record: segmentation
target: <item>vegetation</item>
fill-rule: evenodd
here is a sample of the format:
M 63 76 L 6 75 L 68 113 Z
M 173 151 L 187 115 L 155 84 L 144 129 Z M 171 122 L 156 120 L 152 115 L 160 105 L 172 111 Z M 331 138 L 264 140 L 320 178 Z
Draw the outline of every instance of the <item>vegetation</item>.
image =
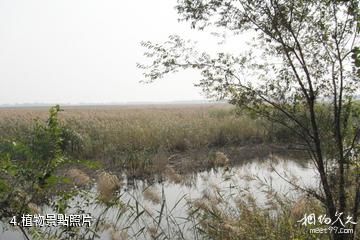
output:
M 265 122 L 258 120 L 253 120 L 245 114 L 237 114 L 236 109 L 228 105 L 181 106 L 173 107 L 160 106 L 151 108 L 141 107 L 105 107 L 97 109 L 83 107 L 65 110 L 59 117 L 65 129 L 64 134 L 63 149 L 69 157 L 75 159 L 100 162 L 104 168 L 111 165 L 111 169 L 117 168 L 121 171 L 127 168 L 129 175 L 134 174 L 140 176 L 146 175 L 149 170 L 154 158 L 167 158 L 176 153 L 204 150 L 205 157 L 211 148 L 219 148 L 229 146 L 255 144 L 267 142 L 269 137 Z M 34 118 L 46 119 L 46 111 L 37 109 L 7 109 L 2 109 L 0 113 L 0 134 L 6 139 L 25 139 L 30 136 Z
M 203 77 L 198 84 L 209 96 L 228 100 L 233 104 L 246 109 L 277 124 L 282 125 L 303 140 L 305 149 L 313 161 L 321 179 L 321 190 L 316 189 L 302 188 L 306 192 L 319 200 L 326 207 L 328 215 L 335 222 L 339 213 L 344 213 L 341 219 L 345 223 L 345 214 L 350 215 L 357 221 L 360 212 L 359 137 L 360 139 L 359 122 L 353 118 L 359 115 L 358 109 L 354 107 L 354 96 L 358 93 L 359 85 L 359 0 L 341 1 L 271 1 L 229 1 L 225 0 L 215 1 L 195 1 L 179 0 L 176 7 L 180 19 L 190 23 L 192 27 L 201 30 L 211 29 L 220 35 L 224 32 L 235 36 L 245 32 L 254 36 L 248 53 L 238 56 L 228 53 L 219 53 L 215 56 L 197 51 L 193 45 L 177 36 L 170 36 L 169 40 L 162 44 L 147 42 L 141 44 L 149 50 L 144 54 L 150 58 L 150 64 L 138 66 L 144 70 L 146 81 L 151 82 L 169 73 L 188 68 L 198 69 Z M 354 234 L 332 233 L 332 239 L 355 239 L 357 227 L 353 226 Z M 336 227 L 342 228 L 338 220 Z M 322 112 L 323 107 L 328 110 Z
M 193 68 L 199 70 L 203 77 L 198 84 L 209 96 L 227 100 L 237 108 L 204 107 L 168 109 L 164 108 L 142 109 L 71 110 L 64 113 L 63 120 L 58 118 L 59 106 L 53 107 L 45 124 L 40 120 L 33 122 L 33 118 L 44 113 L 31 113 L 25 117 L 18 116 L 26 111 L 2 110 L 0 120 L 1 143 L 0 148 L 0 212 L 1 220 L 33 210 L 38 204 L 54 202 L 51 207 L 60 214 L 69 211 L 84 212 L 84 207 L 96 205 L 100 209 L 94 225 L 85 229 L 74 228 L 38 230 L 34 228 L 28 231 L 19 226 L 25 236 L 52 239 L 95 239 L 105 229 L 112 229 L 112 238 L 191 239 L 357 239 L 359 228 L 357 223 L 360 213 L 360 107 L 354 99 L 359 90 L 359 2 L 355 0 L 337 1 L 256 1 L 201 0 L 195 1 L 179 0 L 176 7 L 181 20 L 190 22 L 192 27 L 201 30 L 211 29 L 236 35 L 246 32 L 254 36 L 250 50 L 243 56 L 235 56 L 229 53 L 219 53 L 215 56 L 199 52 L 178 36 L 172 36 L 163 44 L 147 42 L 141 44 L 149 50 L 144 54 L 151 60 L 149 65 L 139 65 L 149 83 L 179 69 Z M 267 197 L 263 203 L 257 202 L 254 196 L 241 186 L 230 184 L 227 192 L 213 185 L 197 199 L 187 199 L 188 216 L 176 218 L 174 210 L 180 202 L 168 207 L 164 190 L 146 185 L 139 197 L 122 188 L 123 184 L 120 176 L 107 170 L 124 169 L 128 175 L 138 177 L 137 173 L 152 172 L 158 165 L 171 181 L 181 183 L 182 177 L 174 166 L 182 157 L 178 154 L 207 149 L 206 159 L 209 166 L 222 165 L 226 182 L 232 169 L 227 166 L 231 159 L 217 148 L 256 143 L 275 142 L 280 140 L 293 144 L 308 154 L 320 179 L 320 189 L 310 186 L 303 186 L 287 176 L 279 175 L 304 196 L 296 199 L 276 193 L 270 180 L 259 187 Z M 352 229 L 344 235 L 341 231 L 331 231 L 322 235 L 312 235 L 307 227 L 299 227 L 298 218 L 308 212 L 326 214 L 335 229 Z M 61 193 L 49 193 L 56 185 L 65 183 L 72 179 L 74 187 Z M 158 207 L 156 211 L 149 210 L 141 199 L 147 199 Z M 97 178 L 96 189 L 86 189 L 93 176 Z M 107 215 L 116 212 L 109 224 Z M 61 171 L 65 171 L 65 180 L 60 177 Z M 92 177 L 86 173 L 93 168 Z M 66 163 L 65 168 L 59 168 L 62 163 Z M 200 161 L 196 156 L 191 162 Z
M 57 116 L 61 108 L 57 106 L 50 109 L 49 117 L 45 125 L 36 121 L 31 130 L 31 134 L 22 139 L 2 139 L 0 147 L 0 216 L 2 220 L 11 218 L 15 216 L 19 219 L 21 215 L 27 212 L 31 213 L 36 205 L 47 201 L 49 196 L 50 192 L 54 192 L 54 187 L 58 180 L 54 174 L 59 165 L 65 161 L 61 147 L 63 139 L 61 137 L 63 129 L 60 127 Z M 23 226 L 19 226 L 26 236 Z
M 264 183 L 260 178 L 244 177 L 260 183 L 267 200 L 265 204 L 259 204 L 255 196 L 245 187 L 230 181 L 231 191 L 213 185 L 201 196 L 194 198 L 181 197 L 175 206 L 168 205 L 166 197 L 162 190 L 148 182 L 138 195 L 126 189 L 121 174 L 125 170 L 130 177 L 133 169 L 143 174 L 149 168 L 159 168 L 169 182 L 185 184 L 187 178 L 178 173 L 180 169 L 173 161 L 180 161 L 180 165 L 184 164 L 177 155 L 186 152 L 196 152 L 205 147 L 205 161 L 199 165 L 225 166 L 224 181 L 229 181 L 234 173 L 226 172 L 230 163 L 239 153 L 228 155 L 215 149 L 225 150 L 234 146 L 276 141 L 269 136 L 287 136 L 288 132 L 281 128 L 275 128 L 271 131 L 264 131 L 265 127 L 271 128 L 268 122 L 258 120 L 253 121 L 251 116 L 243 112 L 239 113 L 227 105 L 206 106 L 147 108 L 134 108 L 66 109 L 59 114 L 61 109 L 57 106 L 50 109 L 49 117 L 45 110 L 27 109 L 20 110 L 2 109 L 0 118 L 2 130 L 1 167 L 1 210 L 2 222 L 6 223 L 11 217 L 29 213 L 43 212 L 42 205 L 49 205 L 53 212 L 66 214 L 87 212 L 89 206 L 99 210 L 93 217 L 93 225 L 87 228 L 45 227 L 22 228 L 23 233 L 30 239 L 95 239 L 100 237 L 102 232 L 110 232 L 113 239 L 236 239 L 252 239 L 256 238 L 273 239 L 318 239 L 327 239 L 327 235 L 312 235 L 307 227 L 302 226 L 297 222 L 306 212 L 323 213 L 323 207 L 312 197 L 290 198 L 274 191 L 269 183 Z M 185 147 L 173 148 L 184 136 L 190 139 Z M 256 154 L 244 155 L 244 160 L 259 155 L 258 148 Z M 191 154 L 191 162 L 200 161 Z M 145 156 L 138 153 L 144 153 L 146 149 L 152 149 Z M 117 156 L 111 162 L 106 161 L 112 156 Z M 102 131 L 111 127 L 116 131 Z M 159 143 L 154 139 L 168 139 Z M 165 125 L 169 131 L 160 131 Z M 155 206 L 149 208 L 149 201 Z M 116 171 L 115 165 L 122 166 Z M 94 183 L 97 188 L 89 188 Z M 261 232 L 253 232 L 254 227 Z M 108 149 L 117 149 L 113 153 Z M 176 212 L 180 208 L 183 214 Z
M 168 166 L 168 157 L 175 153 L 190 151 L 198 151 L 202 148 L 206 148 L 205 157 L 209 166 L 228 165 L 229 159 L 221 152 L 213 152 L 213 156 L 208 155 L 214 148 L 242 144 L 252 144 L 266 142 L 268 133 L 264 130 L 264 122 L 252 121 L 250 117 L 243 115 L 239 117 L 234 108 L 227 105 L 216 106 L 196 106 L 173 108 L 157 108 L 153 109 L 141 108 L 80 109 L 69 109 L 58 115 L 61 110 L 58 106 L 51 108 L 48 118 L 45 110 L 31 109 L 21 110 L 1 109 L 1 164 L 2 168 L 1 179 L 1 218 L 5 222 L 15 215 L 19 217 L 25 213 L 37 213 L 42 204 L 51 204 L 54 212 L 65 213 L 73 208 L 81 210 L 88 204 L 106 204 L 105 212 L 115 208 L 119 211 L 123 211 L 123 194 L 117 193 L 122 184 L 116 176 L 102 171 L 97 177 L 97 185 L 98 197 L 80 190 L 91 182 L 91 178 L 79 168 L 86 169 L 90 173 L 107 167 L 113 171 L 115 165 L 120 167 L 118 174 L 127 169 L 129 175 L 133 169 L 144 175 L 145 168 L 162 166 L 161 170 L 173 181 L 178 183 L 182 182 L 182 176 L 177 173 L 178 170 Z M 79 232 L 72 229 L 61 230 L 47 229 L 42 231 L 21 229 L 27 235 L 61 239 L 74 235 L 79 239 L 92 236 L 89 231 Z M 162 198 L 149 189 L 144 189 L 144 198 L 152 199 L 157 204 L 162 204 Z M 140 212 L 128 204 L 126 217 L 136 218 Z M 72 183 L 81 188 L 69 189 L 61 187 L 55 193 L 53 189 Z M 71 203 L 73 196 L 82 196 L 84 201 L 75 205 Z M 98 221 L 107 223 L 106 214 L 99 216 Z M 156 158 L 165 158 L 165 162 L 151 162 Z M 131 196 L 135 205 L 140 203 L 138 198 Z M 101 231 L 100 226 L 94 226 L 93 233 Z M 146 214 L 153 220 L 160 216 Z M 108 162 L 107 162 L 110 157 L 117 157 Z M 144 152 L 149 155 L 139 155 Z M 77 159 L 87 159 L 81 162 Z M 174 216 L 166 215 L 169 219 Z M 53 202 L 55 196 L 58 200 Z

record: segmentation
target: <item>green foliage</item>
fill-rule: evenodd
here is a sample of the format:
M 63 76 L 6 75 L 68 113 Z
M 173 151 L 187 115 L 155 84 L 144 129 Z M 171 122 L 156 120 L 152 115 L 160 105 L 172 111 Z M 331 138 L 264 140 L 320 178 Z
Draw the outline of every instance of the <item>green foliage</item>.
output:
M 0 146 L 0 211 L 1 219 L 5 217 L 17 216 L 27 211 L 29 203 L 39 203 L 45 201 L 45 197 L 49 191 L 53 192 L 54 186 L 58 183 L 58 179 L 54 174 L 55 170 L 65 160 L 61 149 L 62 139 L 61 137 L 62 129 L 58 120 L 58 112 L 62 110 L 58 105 L 49 110 L 49 117 L 45 125 L 37 121 L 34 126 L 31 135 L 27 136 L 27 141 L 22 142 L 15 140 L 10 140 L 2 139 Z
M 357 75 L 360 76 L 360 49 L 359 47 L 355 47 L 353 50 L 352 59 L 353 57 L 354 63 L 354 69 Z

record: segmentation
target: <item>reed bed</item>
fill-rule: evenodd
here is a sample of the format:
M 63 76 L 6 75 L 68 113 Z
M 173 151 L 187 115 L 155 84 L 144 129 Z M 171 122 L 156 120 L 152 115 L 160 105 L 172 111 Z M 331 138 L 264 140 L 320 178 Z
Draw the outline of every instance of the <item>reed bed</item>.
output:
M 201 104 L 203 105 L 122 106 L 64 107 L 59 116 L 62 123 L 69 131 L 67 138 L 68 143 L 65 151 L 74 159 L 98 160 L 112 166 L 124 167 L 128 169 L 146 169 L 162 151 L 166 159 L 171 153 L 184 152 L 189 150 L 265 142 L 268 134 L 262 122 L 252 119 L 248 116 L 238 114 L 233 106 L 225 104 Z M 7 109 L 0 109 L 0 136 L 8 140 L 15 139 L 23 139 L 27 137 L 36 119 L 43 121 L 47 118 L 48 112 L 47 108 L 19 108 Z

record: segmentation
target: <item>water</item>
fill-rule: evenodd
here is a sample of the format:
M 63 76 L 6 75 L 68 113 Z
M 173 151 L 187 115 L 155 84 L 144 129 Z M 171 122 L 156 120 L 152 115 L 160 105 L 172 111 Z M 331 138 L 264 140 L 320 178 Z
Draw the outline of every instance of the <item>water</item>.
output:
M 301 186 L 316 186 L 318 183 L 318 178 L 314 170 L 309 163 L 283 159 L 278 159 L 273 161 L 267 160 L 256 160 L 230 168 L 214 168 L 208 171 L 205 171 L 184 175 L 180 183 L 175 183 L 168 178 L 151 183 L 140 180 L 128 181 L 124 175 L 123 178 L 124 186 L 120 192 L 122 204 L 134 206 L 131 211 L 121 212 L 120 208 L 116 207 L 106 208 L 106 206 L 93 202 L 87 207 L 83 207 L 85 211 L 91 213 L 94 219 L 101 217 L 106 223 L 104 229 L 99 233 L 102 240 L 111 240 L 114 229 L 119 230 L 126 228 L 127 233 L 137 239 L 141 239 L 150 238 L 145 234 L 146 230 L 157 223 L 160 215 L 165 216 L 162 220 L 162 225 L 164 229 L 169 227 L 169 221 L 172 226 L 174 232 L 177 230 L 182 231 L 186 239 L 191 239 L 191 223 L 188 218 L 188 203 L 197 199 L 206 197 L 210 199 L 215 198 L 220 196 L 227 200 L 227 204 L 235 206 L 234 200 L 234 196 L 239 196 L 245 192 L 254 196 L 259 205 L 266 203 L 266 196 L 265 191 L 270 189 L 285 194 L 289 197 L 296 197 L 300 194 L 295 191 L 289 182 L 298 184 Z M 13 229 L 9 229 L 0 233 L 0 240 L 4 239 L 8 240 L 23 239 L 22 235 Z M 155 203 L 151 197 L 144 197 L 144 191 L 148 191 L 149 185 L 154 196 L 159 195 L 157 200 L 161 199 L 160 203 Z M 90 198 L 96 198 L 96 185 L 90 191 Z M 83 202 L 85 200 L 79 196 L 73 200 L 71 206 L 75 206 L 77 201 Z M 136 212 L 135 208 L 138 208 L 137 215 L 145 209 L 145 211 L 140 218 L 136 219 Z M 49 208 L 43 207 L 43 213 L 52 212 Z M 144 227 L 144 234 L 135 234 Z M 288 183 L 284 178 L 289 180 Z

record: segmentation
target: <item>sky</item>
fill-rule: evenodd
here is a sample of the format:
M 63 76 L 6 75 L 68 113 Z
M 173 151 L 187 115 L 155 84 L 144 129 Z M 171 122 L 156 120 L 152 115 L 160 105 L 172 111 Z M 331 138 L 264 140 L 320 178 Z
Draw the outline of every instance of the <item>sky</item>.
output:
M 177 15 L 174 7 L 177 0 L 139 0 L 133 1 L 101 0 L 0 0 L 0 104 L 47 103 L 73 104 L 86 103 L 112 103 L 177 101 L 200 100 L 205 99 L 200 89 L 193 86 L 200 75 L 193 71 L 188 71 L 169 76 L 152 84 L 139 83 L 143 78 L 141 71 L 136 68 L 136 63 L 144 61 L 143 53 L 145 49 L 140 46 L 140 41 L 146 40 L 157 41 L 165 41 L 170 34 L 178 34 L 185 38 L 190 38 L 196 40 L 206 49 L 210 50 L 215 47 L 217 40 L 209 41 L 209 35 L 190 29 L 189 24 L 177 21 Z

